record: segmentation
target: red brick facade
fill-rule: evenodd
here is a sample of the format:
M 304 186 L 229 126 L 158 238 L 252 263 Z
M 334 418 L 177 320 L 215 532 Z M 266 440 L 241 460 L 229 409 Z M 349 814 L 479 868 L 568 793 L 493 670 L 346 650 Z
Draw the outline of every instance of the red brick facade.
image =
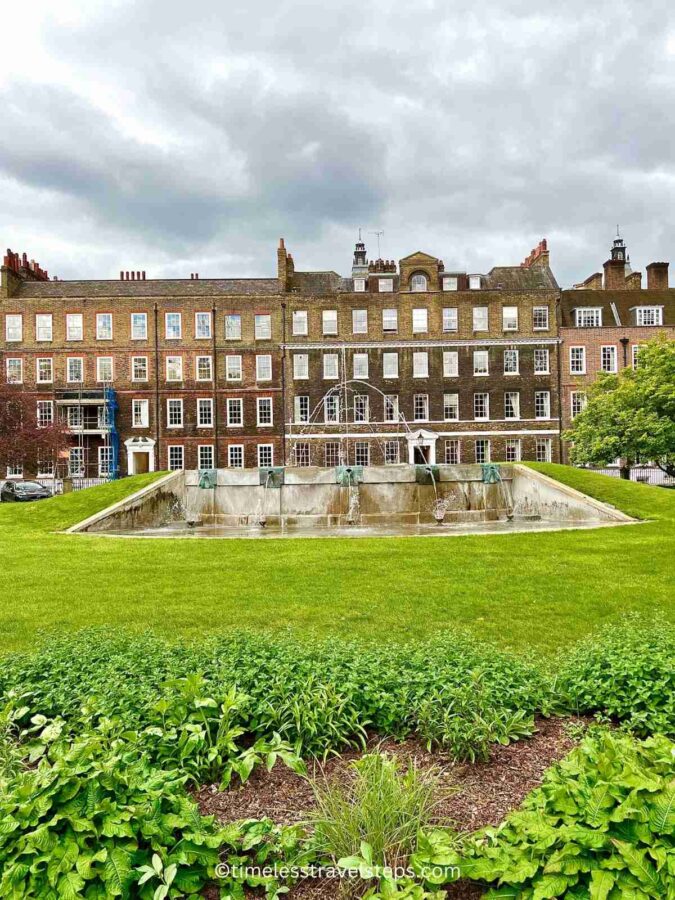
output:
M 634 275 L 622 269 L 624 290 L 598 292 L 594 275 L 578 290 L 561 292 L 550 269 L 547 244 L 543 241 L 520 266 L 495 267 L 487 274 L 448 271 L 441 260 L 419 251 L 398 262 L 366 260 L 364 244 L 357 244 L 351 278 L 331 272 L 298 272 L 282 241 L 277 253 L 277 278 L 153 280 L 121 273 L 120 281 L 56 281 L 29 260 L 7 253 L 0 291 L 0 360 L 3 378 L 20 379 L 24 389 L 72 421 L 73 449 L 70 462 L 94 476 L 107 467 L 111 424 L 105 421 L 104 388 L 112 389 L 117 407 L 114 420 L 120 443 L 120 474 L 151 469 L 301 464 L 334 465 L 338 460 L 368 464 L 425 459 L 437 462 L 560 458 L 560 429 L 570 421 L 570 395 L 596 376 L 602 346 L 615 346 L 618 367 L 624 365 L 624 336 L 629 365 L 633 346 L 660 329 L 634 325 L 637 306 L 660 306 L 663 325 L 673 332 L 673 299 L 662 264 L 648 270 L 653 289 L 636 291 Z M 602 327 L 575 327 L 576 307 L 603 306 Z M 585 346 L 586 374 L 572 375 L 569 365 L 569 346 Z

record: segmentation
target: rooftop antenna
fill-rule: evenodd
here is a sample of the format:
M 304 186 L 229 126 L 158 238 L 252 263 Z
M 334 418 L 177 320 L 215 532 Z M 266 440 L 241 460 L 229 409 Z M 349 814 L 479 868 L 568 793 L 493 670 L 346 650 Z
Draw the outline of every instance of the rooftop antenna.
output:
M 381 238 L 384 234 L 384 230 L 378 231 L 368 232 L 377 236 L 378 252 L 378 259 L 381 259 L 381 248 L 380 244 Z

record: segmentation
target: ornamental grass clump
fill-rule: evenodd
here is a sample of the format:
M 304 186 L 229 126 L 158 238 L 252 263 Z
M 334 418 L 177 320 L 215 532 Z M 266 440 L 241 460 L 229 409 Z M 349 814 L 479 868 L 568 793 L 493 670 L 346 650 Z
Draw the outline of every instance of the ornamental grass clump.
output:
M 380 867 L 395 869 L 405 867 L 415 847 L 419 831 L 429 825 L 434 811 L 440 800 L 440 773 L 435 770 L 422 770 L 412 762 L 404 768 L 397 759 L 378 751 L 365 755 L 350 765 L 347 779 L 342 782 L 328 779 L 325 774 L 312 782 L 317 806 L 310 820 L 319 853 L 329 858 L 335 864 L 360 863 L 365 845 L 369 852 L 369 866 L 376 870 Z

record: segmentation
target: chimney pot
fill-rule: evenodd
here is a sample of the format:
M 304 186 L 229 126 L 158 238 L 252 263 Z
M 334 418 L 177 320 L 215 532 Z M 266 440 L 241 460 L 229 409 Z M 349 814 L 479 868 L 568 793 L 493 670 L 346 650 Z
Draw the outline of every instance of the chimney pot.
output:
M 146 281 L 146 272 L 144 269 L 142 272 L 142 280 Z
M 120 280 L 124 280 L 124 273 L 121 269 L 120 274 Z

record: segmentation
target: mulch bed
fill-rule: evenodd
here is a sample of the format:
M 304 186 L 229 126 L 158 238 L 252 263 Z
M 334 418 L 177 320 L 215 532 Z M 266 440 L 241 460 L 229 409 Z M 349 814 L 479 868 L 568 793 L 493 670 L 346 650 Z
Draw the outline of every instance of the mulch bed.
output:
M 568 733 L 568 724 L 580 719 L 538 719 L 536 733 L 530 738 L 505 746 L 495 745 L 489 761 L 470 764 L 455 763 L 446 753 L 428 750 L 419 741 L 412 739 L 399 743 L 389 740 L 378 741 L 374 736 L 369 743 L 369 749 L 377 746 L 400 759 L 404 764 L 413 759 L 421 769 L 436 768 L 441 774 L 439 803 L 435 812 L 436 824 L 453 826 L 457 831 L 471 831 L 489 825 L 496 825 L 513 809 L 517 807 L 531 790 L 540 784 L 545 770 L 568 753 L 577 743 Z M 293 824 L 306 821 L 313 806 L 313 792 L 309 782 L 279 763 L 270 772 L 257 768 L 246 784 L 223 792 L 215 785 L 203 786 L 195 795 L 203 815 L 214 815 L 222 823 L 245 819 L 269 818 L 280 824 Z M 332 900 L 341 896 L 337 882 L 307 880 L 292 888 L 290 895 L 295 900 Z M 310 775 L 323 776 L 330 780 L 343 780 L 349 777 L 349 764 L 361 755 L 361 751 L 349 751 L 328 760 L 323 766 L 310 767 Z M 481 886 L 459 882 L 447 888 L 448 900 L 470 900 L 481 896 Z

